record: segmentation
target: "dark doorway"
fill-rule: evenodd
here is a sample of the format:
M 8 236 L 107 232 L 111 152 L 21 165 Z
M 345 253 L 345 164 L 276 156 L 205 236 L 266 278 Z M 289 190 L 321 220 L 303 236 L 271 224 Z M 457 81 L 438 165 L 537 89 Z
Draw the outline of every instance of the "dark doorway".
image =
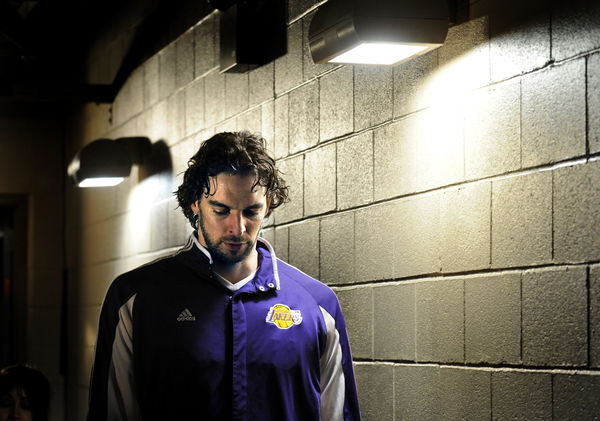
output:
M 0 366 L 26 360 L 27 304 L 27 195 L 0 195 L 0 279 L 2 286 L 0 304 Z

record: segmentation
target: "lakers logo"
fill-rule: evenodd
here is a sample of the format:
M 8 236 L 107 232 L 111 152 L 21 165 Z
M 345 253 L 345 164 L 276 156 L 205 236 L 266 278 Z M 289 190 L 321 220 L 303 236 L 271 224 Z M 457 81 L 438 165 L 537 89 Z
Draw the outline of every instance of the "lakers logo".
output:
M 294 325 L 298 325 L 302 322 L 302 318 L 300 310 L 292 310 L 287 306 L 283 304 L 277 304 L 270 308 L 266 318 L 266 322 L 273 324 L 280 329 L 287 329 Z

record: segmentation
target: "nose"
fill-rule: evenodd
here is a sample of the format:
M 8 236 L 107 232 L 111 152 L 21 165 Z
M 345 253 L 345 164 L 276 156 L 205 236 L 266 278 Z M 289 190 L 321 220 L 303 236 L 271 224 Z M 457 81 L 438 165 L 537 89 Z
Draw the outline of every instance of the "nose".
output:
M 234 236 L 239 237 L 244 234 L 246 230 L 243 216 L 241 212 L 231 212 L 228 219 L 228 234 Z

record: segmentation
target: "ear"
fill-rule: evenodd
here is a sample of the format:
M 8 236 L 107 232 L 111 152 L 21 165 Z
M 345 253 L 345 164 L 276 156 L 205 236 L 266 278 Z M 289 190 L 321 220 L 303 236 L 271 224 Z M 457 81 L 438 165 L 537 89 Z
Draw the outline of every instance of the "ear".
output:
M 199 200 L 197 200 L 191 204 L 190 207 L 192 211 L 194 214 L 198 214 L 200 211 L 199 204 Z
M 270 216 L 272 212 L 272 211 L 270 207 L 272 202 L 272 198 L 269 196 L 267 196 L 266 199 L 266 209 L 265 218 Z

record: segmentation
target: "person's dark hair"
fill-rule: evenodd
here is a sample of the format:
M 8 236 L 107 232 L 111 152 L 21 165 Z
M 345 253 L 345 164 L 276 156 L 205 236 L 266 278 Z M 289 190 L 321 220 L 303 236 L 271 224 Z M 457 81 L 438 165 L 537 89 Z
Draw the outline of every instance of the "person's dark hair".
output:
M 270 205 L 267 215 L 282 204 L 288 201 L 288 188 L 276 167 L 274 159 L 268 155 L 265 146 L 265 139 L 258 135 L 243 131 L 241 132 L 227 132 L 219 133 L 204 142 L 196 153 L 188 162 L 188 169 L 184 172 L 183 182 L 176 192 L 178 203 L 191 225 L 195 228 L 194 215 L 190 207 L 202 194 L 206 197 L 214 193 L 211 189 L 210 177 L 214 177 L 221 173 L 246 175 L 253 174 L 257 177 L 253 187 L 261 186 L 266 188 L 266 194 L 270 201 Z
M 3 368 L 0 372 L 0 395 L 8 394 L 12 388 L 20 386 L 24 390 L 29 402 L 31 409 L 33 421 L 47 421 L 50 401 L 50 386 L 48 381 L 44 375 L 39 371 L 26 365 L 18 364 Z

